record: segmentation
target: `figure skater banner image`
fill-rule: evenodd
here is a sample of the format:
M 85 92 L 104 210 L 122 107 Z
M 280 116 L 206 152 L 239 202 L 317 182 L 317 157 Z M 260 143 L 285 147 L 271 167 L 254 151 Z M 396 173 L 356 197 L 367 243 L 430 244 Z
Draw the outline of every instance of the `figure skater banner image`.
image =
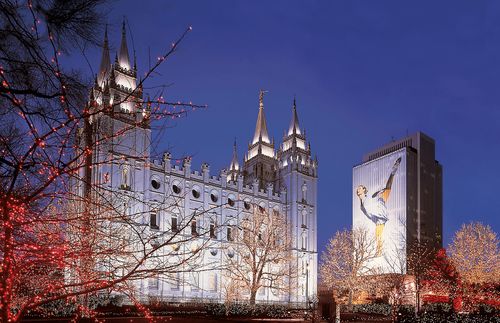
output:
M 390 273 L 396 271 L 392 263 L 406 259 L 406 150 L 402 149 L 353 168 L 353 228 L 363 228 L 370 235 L 373 246 L 374 257 L 370 265 L 381 273 Z M 402 270 L 398 267 L 397 271 Z

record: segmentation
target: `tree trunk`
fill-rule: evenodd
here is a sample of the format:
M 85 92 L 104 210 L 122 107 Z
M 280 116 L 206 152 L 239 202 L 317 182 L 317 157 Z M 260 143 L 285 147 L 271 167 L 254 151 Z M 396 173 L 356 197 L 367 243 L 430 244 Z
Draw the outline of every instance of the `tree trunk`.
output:
M 415 294 L 416 298 L 415 311 L 415 317 L 419 317 L 418 316 L 420 312 L 420 280 L 416 275 L 415 282 Z
M 396 315 L 397 309 L 397 305 L 396 300 L 395 298 L 392 306 L 391 316 L 392 322 L 396 322 L 396 318 L 397 314 Z
M 251 305 L 254 305 L 256 300 L 256 298 L 257 290 L 251 290 L 250 297 L 250 299 L 249 300 Z
M 340 310 L 340 304 L 336 303 L 335 306 L 336 310 L 334 311 L 336 312 L 335 315 L 335 323 L 339 323 L 341 322 L 340 315 L 341 311 Z
M 353 310 L 352 302 L 353 300 L 353 293 L 352 289 L 349 290 L 348 303 L 348 308 L 349 312 L 352 312 Z

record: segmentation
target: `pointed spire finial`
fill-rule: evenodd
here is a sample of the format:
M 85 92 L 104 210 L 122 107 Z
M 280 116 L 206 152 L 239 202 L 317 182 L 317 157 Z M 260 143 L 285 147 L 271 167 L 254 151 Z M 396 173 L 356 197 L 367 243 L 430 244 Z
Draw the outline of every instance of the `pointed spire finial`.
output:
M 231 162 L 229 169 L 231 171 L 239 171 L 239 165 L 237 153 L 236 138 L 234 139 L 233 150 L 233 154 Z
M 118 59 L 119 65 L 123 68 L 130 70 L 130 62 L 128 49 L 127 45 L 126 34 L 125 22 L 126 23 L 125 17 L 124 17 L 122 25 L 122 36 L 119 54 Z
M 288 135 L 297 134 L 301 135 L 301 129 L 300 131 L 299 123 L 296 106 L 296 98 L 294 94 L 292 113 L 292 118 L 288 131 Z
M 97 76 L 97 82 L 99 86 L 103 86 L 103 81 L 106 79 L 111 68 L 109 49 L 108 40 L 108 26 L 106 23 L 103 45 L 103 50 L 99 72 Z
M 264 94 L 268 92 L 267 90 L 262 90 L 262 88 L 259 92 L 259 109 L 263 109 L 264 105 L 263 102 Z
M 253 145 L 257 142 L 261 141 L 265 142 L 269 144 L 271 143 L 269 137 L 267 130 L 266 120 L 265 120 L 263 99 L 264 95 L 264 94 L 269 91 L 261 90 L 259 92 L 259 109 L 256 126 L 253 139 L 251 144 Z

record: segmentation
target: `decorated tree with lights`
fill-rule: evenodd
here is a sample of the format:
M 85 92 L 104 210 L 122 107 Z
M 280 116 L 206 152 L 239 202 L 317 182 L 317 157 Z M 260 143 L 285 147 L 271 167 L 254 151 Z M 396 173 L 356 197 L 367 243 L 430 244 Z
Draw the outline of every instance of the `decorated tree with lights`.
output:
M 167 194 L 163 200 L 139 210 L 129 208 L 137 201 L 145 203 L 140 196 L 126 192 L 126 185 L 119 191 L 109 185 L 109 174 L 100 174 L 98 170 L 120 161 L 121 157 L 102 154 L 109 145 L 115 144 L 136 128 L 149 129 L 155 120 L 181 117 L 191 110 L 204 107 L 189 103 L 167 102 L 160 93 L 155 93 L 154 99 L 143 99 L 143 85 L 145 80 L 174 53 L 190 28 L 161 55 L 142 80 L 125 88 L 113 71 L 131 77 L 136 75 L 135 63 L 127 66 L 116 62 L 112 71 L 104 59 L 88 98 L 89 84 L 81 71 L 74 71 L 65 65 L 65 57 L 99 42 L 94 36 L 101 25 L 102 0 L 41 1 L 23 1 L 1 1 L 0 6 L 0 145 L 0 253 L 1 257 L 0 280 L 0 301 L 1 321 L 17 322 L 30 311 L 41 310 L 56 302 L 75 304 L 80 315 L 89 314 L 91 298 L 96 295 L 119 293 L 126 295 L 133 301 L 137 298 L 137 281 L 147 279 L 177 279 L 176 273 L 185 270 L 187 264 L 194 262 L 209 239 L 201 240 L 184 232 L 195 218 L 208 211 L 198 210 L 179 220 L 176 230 L 159 231 L 150 220 L 151 212 L 171 212 L 180 207 L 177 199 Z M 126 120 L 123 127 L 109 128 L 103 116 Z M 103 52 L 103 59 L 108 49 L 106 36 Z M 142 154 L 152 143 L 148 142 L 143 148 Z
M 322 254 L 320 266 L 320 276 L 323 283 L 329 288 L 333 290 L 334 296 L 338 302 L 341 302 L 347 293 L 347 304 L 351 308 L 353 299 L 356 293 L 365 290 L 367 281 L 366 276 L 375 274 L 374 268 L 370 266 L 370 262 L 377 257 L 376 242 L 374 238 L 364 229 L 360 228 L 352 231 L 348 230 L 338 231 L 330 240 L 325 251 Z M 337 311 L 337 316 L 339 315 L 339 311 Z
M 292 283 L 297 276 L 297 269 L 293 265 L 296 261 L 291 249 L 291 229 L 285 215 L 276 210 L 267 211 L 263 206 L 255 205 L 251 214 L 244 214 L 239 226 L 233 225 L 227 225 L 228 240 L 233 240 L 235 244 L 230 247 L 223 269 L 230 282 L 227 288 L 230 297 L 234 299 L 236 290 L 239 289 L 239 293 L 249 299 L 250 304 L 255 304 L 257 294 L 262 288 L 266 288 L 275 295 L 290 295 Z
M 492 230 L 490 226 L 479 223 L 472 223 L 462 225 L 461 229 L 456 232 L 449 248 L 450 259 L 461 279 L 465 294 L 464 301 L 466 306 L 474 308 L 477 303 L 483 301 L 487 302 L 491 299 L 498 299 L 499 296 L 496 290 L 500 283 L 500 249 L 499 240 L 497 234 Z M 496 306 L 500 305 L 497 301 Z
M 424 283 L 428 276 L 428 271 L 432 262 L 433 256 L 436 252 L 436 249 L 431 242 L 424 240 L 417 240 L 411 242 L 408 248 L 407 260 L 408 264 L 408 269 L 413 278 L 415 297 L 415 312 L 417 316 L 421 309 L 421 301 L 422 291 L 424 287 Z
M 424 282 L 424 285 L 435 295 L 443 295 L 448 296 L 450 304 L 455 311 L 459 311 L 462 306 L 462 295 L 463 297 L 462 281 L 460 275 L 452 262 L 449 258 L 444 248 L 437 251 L 429 268 L 427 278 Z
M 461 229 L 455 233 L 453 240 L 448 249 L 449 251 L 451 260 L 464 281 L 470 284 L 500 283 L 500 243 L 497 234 L 492 230 L 490 226 L 479 223 L 471 223 L 462 225 Z

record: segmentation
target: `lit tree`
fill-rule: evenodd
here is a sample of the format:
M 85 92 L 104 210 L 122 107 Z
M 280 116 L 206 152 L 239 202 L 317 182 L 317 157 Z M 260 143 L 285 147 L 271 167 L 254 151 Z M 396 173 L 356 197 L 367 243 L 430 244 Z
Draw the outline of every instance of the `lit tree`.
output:
M 143 80 L 125 96 L 108 105 L 98 103 L 93 91 L 87 104 L 88 83 L 78 73 L 64 66 L 64 56 L 97 43 L 94 37 L 99 29 L 101 0 L 1 1 L 0 4 L 0 142 L 0 248 L 1 260 L 0 283 L 0 300 L 1 322 L 17 322 L 28 312 L 57 301 L 77 303 L 82 311 L 88 310 L 89 297 L 98 293 L 126 293 L 133 301 L 136 296 L 135 281 L 145 279 L 155 279 L 159 276 L 176 278 L 176 273 L 185 270 L 187 263 L 195 260 L 199 252 L 209 240 L 186 234 L 193 220 L 205 212 L 188 214 L 180 219 L 175 230 L 159 231 L 149 219 L 151 212 L 171 212 L 180 207 L 177 199 L 169 195 L 160 203 L 147 205 L 142 211 L 129 210 L 128 205 L 140 200 L 138 196 L 110 189 L 105 181 L 91 176 L 81 178 L 82 170 L 98 169 L 102 164 L 117 162 L 113 158 L 97 160 L 94 153 L 114 138 L 123 136 L 134 127 L 149 125 L 152 120 L 180 117 L 199 106 L 177 102 L 169 104 L 159 94 L 157 99 L 142 100 Z M 92 123 L 124 102 L 129 102 L 141 111 L 142 117 L 134 115 L 129 127 L 92 136 Z M 190 27 L 147 72 L 145 79 L 175 52 Z M 84 185 L 84 194 L 77 193 L 74 188 Z M 93 87 L 101 94 L 106 90 L 98 84 Z
M 422 289 L 424 282 L 428 275 L 428 269 L 431 264 L 433 256 L 436 252 L 431 243 L 421 240 L 416 240 L 409 244 L 407 258 L 408 266 L 408 270 L 409 270 L 414 279 L 415 299 L 415 312 L 417 315 L 420 311 L 421 305 L 421 299 Z
M 498 235 L 492 230 L 490 226 L 479 223 L 471 223 L 462 225 L 461 229 L 456 232 L 452 242 L 449 247 L 450 259 L 461 279 L 461 287 L 463 290 L 463 298 L 464 304 L 468 309 L 474 307 L 477 303 L 493 297 L 498 299 L 498 290 L 495 288 L 500 285 L 500 249 Z
M 229 238 L 234 240 L 232 257 L 227 257 L 225 269 L 227 275 L 233 281 L 229 289 L 241 288 L 242 292 L 250 295 L 249 302 L 255 304 L 257 293 L 261 288 L 267 288 L 276 295 L 285 293 L 289 296 L 291 283 L 296 276 L 296 268 L 291 264 L 295 263 L 291 248 L 291 230 L 285 215 L 275 210 L 269 212 L 259 205 L 254 205 L 252 214 L 244 216 L 239 226 L 227 226 Z
M 462 282 L 460 276 L 455 267 L 448 257 L 445 249 L 438 250 L 433 259 L 428 271 L 427 277 L 423 284 L 428 287 L 428 289 L 434 293 L 447 295 L 451 304 L 453 309 L 457 311 L 461 309 L 462 297 L 463 292 L 462 287 Z
M 452 242 L 449 247 L 450 257 L 453 263 L 463 280 L 470 284 L 495 283 L 500 283 L 500 249 L 499 240 L 497 234 L 492 230 L 490 226 L 479 223 L 471 223 L 462 225 L 461 229 L 456 232 Z
M 376 241 L 364 228 L 359 228 L 352 231 L 346 230 L 336 232 L 335 236 L 331 238 L 321 258 L 320 271 L 321 280 L 328 288 L 332 289 L 337 300 L 347 293 L 348 297 L 347 303 L 351 308 L 353 299 L 355 293 L 364 290 L 367 275 L 371 275 L 376 273 L 370 264 L 371 260 L 377 258 Z

